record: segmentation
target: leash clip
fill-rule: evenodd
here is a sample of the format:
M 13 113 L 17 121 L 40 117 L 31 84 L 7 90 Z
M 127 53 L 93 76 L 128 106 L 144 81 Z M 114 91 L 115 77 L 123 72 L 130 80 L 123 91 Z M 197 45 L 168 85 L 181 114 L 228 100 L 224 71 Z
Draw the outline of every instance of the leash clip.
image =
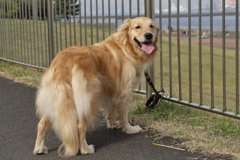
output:
M 152 109 L 154 109 L 159 103 L 163 97 L 163 95 L 165 91 L 163 89 L 159 91 L 152 94 L 149 98 L 145 104 L 146 107 Z

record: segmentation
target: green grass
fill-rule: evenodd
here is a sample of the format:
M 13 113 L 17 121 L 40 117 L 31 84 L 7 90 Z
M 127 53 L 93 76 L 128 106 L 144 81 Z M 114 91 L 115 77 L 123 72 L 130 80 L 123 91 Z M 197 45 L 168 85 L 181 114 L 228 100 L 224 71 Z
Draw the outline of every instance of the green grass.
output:
M 32 68 L 16 64 L 8 62 L 7 62 L 0 60 L 0 76 L 3 76 L 14 80 L 17 82 L 19 82 L 27 84 L 31 86 L 38 87 L 40 84 L 41 77 L 43 73 L 43 70 L 39 69 Z
M 16 19 L 6 20 L 8 19 L 1 19 L 0 21 L 1 35 L 5 36 L 0 38 L 0 46 L 1 50 L 0 55 L 2 57 L 26 63 L 44 67 L 48 67 L 49 63 L 49 51 L 48 40 L 49 42 L 48 33 L 48 27 L 47 21 L 20 20 Z M 103 30 L 100 28 L 96 29 L 95 27 L 92 31 L 93 35 L 91 33 L 91 28 L 87 26 L 83 26 L 70 24 L 64 24 L 57 22 L 54 25 L 54 40 L 55 46 L 53 46 L 56 53 L 57 53 L 66 48 L 75 45 L 90 45 L 92 41 L 94 43 L 103 40 L 103 33 L 107 38 L 109 34 L 107 30 Z M 98 39 L 97 36 L 97 31 L 98 33 Z M 85 30 L 87 31 L 85 34 Z
M 153 109 L 146 108 L 144 105 L 140 104 L 132 111 L 133 114 L 138 115 L 147 115 L 152 116 L 153 120 L 156 121 L 170 121 L 168 122 L 174 121 L 196 127 L 199 126 L 203 126 L 207 124 L 209 129 L 215 133 L 216 135 L 229 136 L 233 136 L 237 138 L 240 134 L 240 126 L 232 122 L 238 122 L 238 120 L 232 120 L 228 117 L 228 121 L 225 121 L 226 118 L 217 118 L 214 114 L 210 114 L 203 111 L 197 111 L 188 107 L 174 104 L 170 102 L 167 102 L 163 101 L 160 106 Z
M 181 37 L 180 51 L 181 75 L 181 80 L 180 82 L 182 91 L 181 94 L 183 100 L 189 100 L 189 97 L 192 96 L 192 102 L 203 104 L 208 106 L 212 104 L 211 97 L 211 78 L 210 47 L 203 45 L 201 54 L 202 58 L 202 66 L 203 67 L 199 68 L 200 59 L 199 58 L 199 46 L 196 41 L 198 39 L 193 37 L 192 39 L 193 43 L 191 45 L 191 72 L 192 76 L 189 77 L 189 54 L 188 50 L 187 37 Z M 172 86 L 170 84 L 169 59 L 170 54 L 168 48 L 169 47 L 168 38 L 164 38 L 162 45 L 162 60 L 163 64 L 159 64 L 161 59 L 157 58 L 155 60 L 155 82 L 156 88 L 164 88 L 167 94 L 175 95 L 179 98 L 179 83 L 178 62 L 177 41 L 176 37 L 173 37 L 171 42 L 172 52 L 171 51 L 172 64 L 171 68 L 172 74 Z M 226 105 L 227 109 L 235 112 L 236 102 L 236 69 L 235 67 L 236 63 L 235 50 L 226 49 L 226 91 L 227 89 L 226 98 Z M 214 84 L 213 88 L 214 94 L 214 105 L 213 107 L 222 109 L 223 97 L 222 99 L 223 93 L 223 62 L 222 48 L 213 48 L 213 72 Z M 203 99 L 200 103 L 200 69 L 202 69 L 202 93 Z M 190 95 L 189 93 L 189 87 L 190 83 L 189 79 L 190 77 L 192 85 L 192 90 Z M 160 78 L 163 78 L 163 86 L 160 86 Z M 164 66 L 163 67 L 163 73 L 160 72 L 160 65 Z M 171 87 L 172 89 L 172 93 L 169 93 Z
M 133 97 L 132 106 L 130 109 L 130 119 L 132 119 L 134 124 L 142 124 L 147 131 L 149 127 L 150 128 L 157 132 L 156 140 L 161 137 L 168 136 L 179 139 L 181 139 L 185 142 L 179 146 L 183 147 L 190 151 L 200 151 L 211 154 L 215 153 L 226 154 L 231 154 L 235 156 L 234 160 L 239 158 L 236 157 L 240 157 L 240 150 L 239 146 L 240 140 L 239 136 L 240 134 L 240 129 L 239 120 L 232 119 L 227 117 L 199 110 L 165 101 L 162 100 L 159 106 L 153 109 L 146 108 L 144 105 L 143 96 L 135 94 Z

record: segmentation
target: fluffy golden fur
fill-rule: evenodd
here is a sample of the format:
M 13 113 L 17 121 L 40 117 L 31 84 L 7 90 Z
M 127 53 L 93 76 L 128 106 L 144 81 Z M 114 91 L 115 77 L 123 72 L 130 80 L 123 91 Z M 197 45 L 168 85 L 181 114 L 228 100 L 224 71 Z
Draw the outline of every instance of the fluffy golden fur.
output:
M 93 122 L 97 106 L 102 107 L 107 123 L 107 128 L 121 128 L 123 132 L 130 134 L 139 133 L 142 129 L 138 126 L 131 126 L 128 121 L 128 112 L 127 110 L 129 98 L 131 94 L 131 90 L 143 79 L 143 74 L 147 67 L 152 61 L 158 47 L 157 42 L 159 29 L 155 21 L 145 17 L 140 17 L 133 19 L 126 19 L 117 31 L 101 43 L 97 43 L 91 46 L 76 46 L 70 47 L 58 53 L 52 62 L 50 66 L 45 72 L 42 79 L 40 88 L 38 89 L 36 101 L 36 112 L 40 119 L 35 146 L 33 154 L 46 154 L 48 151 L 44 143 L 44 138 L 47 131 L 51 126 L 61 141 L 64 148 L 63 155 L 67 157 L 76 155 L 80 149 L 81 154 L 89 154 L 94 153 L 94 149 L 93 145 L 88 145 L 86 141 L 86 134 L 87 126 Z M 147 49 L 143 49 L 145 45 Z

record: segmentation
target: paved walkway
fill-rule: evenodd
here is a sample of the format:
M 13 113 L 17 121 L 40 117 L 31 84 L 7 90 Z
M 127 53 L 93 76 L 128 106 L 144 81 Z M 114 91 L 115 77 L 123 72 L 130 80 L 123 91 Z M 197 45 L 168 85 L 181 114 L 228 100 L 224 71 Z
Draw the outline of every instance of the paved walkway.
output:
M 46 145 L 49 149 L 49 153 L 46 155 L 33 155 L 32 151 L 33 151 L 36 135 L 36 128 L 38 121 L 35 115 L 35 109 L 34 104 L 36 89 L 23 84 L 17 83 L 2 77 L 0 77 L 0 160 L 8 160 L 6 159 L 15 160 L 45 160 L 66 159 L 59 156 L 57 152 L 58 147 L 61 143 L 52 131 L 47 135 L 46 141 Z M 199 153 L 193 153 L 157 146 L 152 144 L 154 137 L 151 137 L 151 132 L 146 132 L 133 135 L 128 135 L 123 133 L 119 130 L 111 130 L 107 129 L 105 123 L 102 122 L 100 117 L 100 121 L 96 122 L 95 129 L 87 134 L 88 143 L 94 145 L 96 153 L 89 155 L 78 155 L 75 157 L 68 159 L 95 160 L 192 160 L 198 160 L 208 157 Z M 211 158 L 203 160 L 210 160 Z

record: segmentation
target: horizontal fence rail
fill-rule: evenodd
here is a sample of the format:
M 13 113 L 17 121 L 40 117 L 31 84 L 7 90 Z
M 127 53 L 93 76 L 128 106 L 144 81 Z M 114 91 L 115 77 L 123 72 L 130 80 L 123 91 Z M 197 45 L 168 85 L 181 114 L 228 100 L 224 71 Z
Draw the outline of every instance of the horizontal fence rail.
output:
M 152 77 L 156 88 L 165 90 L 164 99 L 175 103 L 189 106 L 200 109 L 235 118 L 240 119 L 239 108 L 239 33 L 240 26 L 239 17 L 239 0 L 235 1 L 230 5 L 224 0 L 222 2 L 211 0 L 209 2 L 200 0 L 196 1 L 186 0 L 165 0 L 121 0 L 117 1 L 107 0 L 57 0 L 53 1 L 49 0 L 2 0 L 0 4 L 0 60 L 8 61 L 31 67 L 46 69 L 56 54 L 67 47 L 75 45 L 81 46 L 94 44 L 103 40 L 116 31 L 116 30 L 122 23 L 124 19 L 142 16 L 147 16 L 156 20 L 161 31 L 159 37 L 159 43 L 160 49 L 153 66 L 148 71 Z M 144 83 L 133 91 L 137 93 L 150 95 L 152 90 Z

